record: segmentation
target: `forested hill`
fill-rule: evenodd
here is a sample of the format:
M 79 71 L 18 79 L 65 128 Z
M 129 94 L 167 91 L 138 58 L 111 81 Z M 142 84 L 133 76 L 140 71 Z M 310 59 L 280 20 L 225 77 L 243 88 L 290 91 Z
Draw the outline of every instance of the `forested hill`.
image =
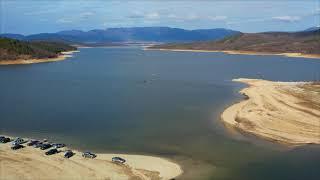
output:
M 17 40 L 8 38 L 0 38 L 0 61 L 3 60 L 7 60 L 28 59 L 35 59 L 54 58 L 59 56 L 61 52 L 65 51 L 69 51 L 76 50 L 76 48 L 72 46 L 62 43 L 55 42 L 35 41 L 30 42 Z
M 156 49 L 173 49 L 196 50 L 201 50 L 224 51 L 246 51 L 266 53 L 292 53 L 315 54 L 320 54 L 320 29 L 316 30 L 297 32 L 277 32 L 255 33 L 242 33 L 216 41 L 206 41 L 190 43 L 178 43 L 158 45 L 150 47 Z

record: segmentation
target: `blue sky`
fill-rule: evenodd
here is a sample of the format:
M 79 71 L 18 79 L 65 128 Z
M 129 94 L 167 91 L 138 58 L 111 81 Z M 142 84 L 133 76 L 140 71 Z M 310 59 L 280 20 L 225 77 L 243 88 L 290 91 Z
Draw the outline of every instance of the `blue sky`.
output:
M 11 33 L 30 34 L 44 32 L 55 32 L 63 30 L 77 29 L 81 30 L 102 29 L 114 27 L 167 26 L 189 29 L 218 28 L 226 28 L 248 32 L 277 31 L 293 31 L 305 29 L 314 26 L 319 26 L 320 18 L 320 0 L 223 0 L 136 0 L 64 0 L 0 0 L 0 26 L 1 33 Z

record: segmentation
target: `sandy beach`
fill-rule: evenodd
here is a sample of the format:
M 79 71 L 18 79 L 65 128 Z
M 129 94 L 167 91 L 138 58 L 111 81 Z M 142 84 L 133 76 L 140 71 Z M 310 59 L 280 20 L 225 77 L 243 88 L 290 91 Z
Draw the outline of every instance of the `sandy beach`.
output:
M 60 53 L 62 54 L 55 58 L 38 59 L 24 59 L 12 60 L 4 61 L 0 61 L 0 65 L 9 65 L 26 64 L 31 64 L 38 63 L 49 62 L 60 61 L 64 60 L 69 57 L 72 57 L 73 52 L 74 53 L 81 52 L 79 51 L 68 51 L 66 52 L 62 52 Z
M 243 55 L 274 55 L 290 57 L 294 57 L 309 58 L 318 59 L 320 58 L 320 54 L 312 54 L 294 53 L 271 53 L 263 52 L 245 51 L 236 51 L 216 50 L 200 50 L 182 49 L 152 49 L 147 47 L 143 49 L 146 50 L 157 50 L 164 51 L 183 52 L 221 52 L 226 54 Z
M 14 151 L 10 149 L 12 143 L 7 143 L 5 144 L 0 144 L 0 179 L 116 179 L 114 180 L 123 179 L 141 179 L 145 180 L 170 179 L 174 178 L 182 174 L 182 170 L 180 166 L 166 159 L 158 157 L 139 155 L 117 154 L 97 154 L 97 157 L 93 159 L 86 159 L 81 156 L 82 153 L 78 151 L 72 151 L 76 154 L 69 159 L 63 158 L 64 152 L 49 156 L 45 155 L 46 150 L 42 150 L 28 146 L 24 143 L 24 148 Z M 127 162 L 124 164 L 118 164 L 111 162 L 111 158 L 117 156 L 124 158 Z M 64 150 L 68 148 L 63 148 L 60 150 Z
M 248 98 L 247 99 L 233 105 L 226 109 L 222 114 L 222 119 L 226 124 L 239 129 L 273 141 L 291 145 L 314 144 L 320 144 L 320 83 L 317 84 L 309 82 L 274 82 L 265 80 L 253 79 L 235 79 L 234 81 L 246 84 L 250 86 L 239 91 Z

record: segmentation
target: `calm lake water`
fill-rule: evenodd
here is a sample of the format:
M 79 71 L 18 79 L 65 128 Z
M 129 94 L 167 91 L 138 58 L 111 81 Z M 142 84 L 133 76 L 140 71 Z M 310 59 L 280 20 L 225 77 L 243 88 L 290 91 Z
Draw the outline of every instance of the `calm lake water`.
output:
M 271 56 L 227 55 L 220 53 L 145 51 L 135 47 L 131 48 L 95 48 L 83 49 L 73 57 L 65 61 L 27 65 L 0 66 L 0 134 L 6 134 L 48 139 L 66 143 L 74 148 L 96 152 L 119 152 L 156 155 L 170 158 L 182 164 L 186 172 L 181 179 L 282 179 L 320 179 L 320 146 L 307 146 L 296 148 L 289 148 L 229 130 L 221 123 L 220 114 L 225 107 L 244 98 L 237 93 L 244 85 L 232 82 L 233 77 L 262 78 L 271 80 L 294 81 L 314 80 L 320 77 L 320 60 Z

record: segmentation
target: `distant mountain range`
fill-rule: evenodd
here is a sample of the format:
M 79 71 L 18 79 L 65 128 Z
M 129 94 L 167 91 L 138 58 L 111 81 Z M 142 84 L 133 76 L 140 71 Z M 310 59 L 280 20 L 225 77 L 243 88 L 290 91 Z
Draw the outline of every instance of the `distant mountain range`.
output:
M 231 36 L 225 38 L 221 40 L 213 41 L 198 42 L 188 43 L 176 43 L 157 45 L 150 47 L 151 49 L 186 50 L 198 50 L 221 51 L 237 51 L 248 52 L 271 53 L 292 53 L 313 54 L 320 55 L 320 29 L 318 28 L 297 32 L 277 32 L 255 33 L 241 33 Z
M 320 27 L 318 26 L 316 27 L 311 27 L 303 31 L 313 31 L 320 30 Z
M 227 29 L 220 28 L 214 29 L 210 29 L 188 30 L 176 28 L 162 27 L 135 27 L 131 28 L 111 28 L 103 30 L 92 30 L 87 32 L 78 30 L 61 31 L 56 33 L 43 33 L 30 35 L 26 36 L 18 34 L 0 34 L 0 36 L 10 38 L 21 40 L 31 41 L 35 40 L 56 41 L 61 41 L 74 44 L 103 44 L 114 43 L 135 42 L 148 43 L 152 42 L 157 43 L 184 42 L 188 42 L 203 41 L 223 39 L 224 38 L 231 35 L 239 34 L 241 32 Z

